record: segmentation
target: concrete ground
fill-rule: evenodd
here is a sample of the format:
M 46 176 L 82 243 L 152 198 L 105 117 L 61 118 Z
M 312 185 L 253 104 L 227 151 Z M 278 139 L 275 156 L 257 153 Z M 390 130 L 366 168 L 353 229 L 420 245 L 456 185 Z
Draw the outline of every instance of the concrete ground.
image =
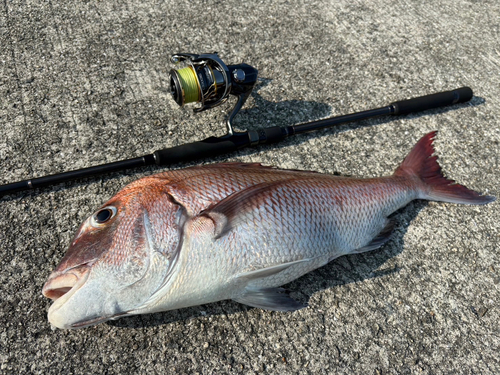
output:
M 465 86 L 473 88 L 475 95 L 470 103 L 398 118 L 381 118 L 290 138 L 277 146 L 260 147 L 200 162 L 234 161 L 257 162 L 289 168 L 367 177 L 390 174 L 418 139 L 429 131 L 439 130 L 436 145 L 445 174 L 478 191 L 500 196 L 500 125 L 500 3 L 496 0 L 259 1 L 59 1 L 5 0 L 0 11 L 0 184 L 147 154 L 164 148 L 225 133 L 222 121 L 234 102 L 198 115 L 177 106 L 169 96 L 169 55 L 176 52 L 218 52 L 227 63 L 246 62 L 259 69 L 261 80 L 235 124 L 242 130 L 274 125 L 284 126 L 386 105 L 393 101 Z M 286 286 L 310 307 L 293 313 L 268 312 L 227 301 L 176 311 L 133 317 L 76 331 L 53 330 L 45 317 L 51 302 L 40 294 L 45 280 L 61 258 L 80 222 L 128 182 L 165 169 L 151 167 L 0 197 L 0 374 L 263 374 L 500 374 L 500 231 L 498 202 L 481 207 L 415 201 L 396 214 L 396 236 L 384 247 L 371 253 L 344 257 Z

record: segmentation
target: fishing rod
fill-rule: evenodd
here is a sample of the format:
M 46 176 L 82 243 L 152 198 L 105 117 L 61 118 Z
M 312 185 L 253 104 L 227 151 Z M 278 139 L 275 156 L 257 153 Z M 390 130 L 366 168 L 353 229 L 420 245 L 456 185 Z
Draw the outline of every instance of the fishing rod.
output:
M 257 80 L 258 70 L 247 64 L 227 65 L 216 54 L 192 54 L 180 53 L 172 56 L 172 63 L 184 63 L 185 67 L 170 70 L 170 89 L 173 99 L 181 106 L 190 103 L 200 103 L 193 111 L 200 112 L 215 107 L 225 102 L 233 94 L 239 99 L 226 120 L 227 134 L 220 137 L 212 137 L 199 141 L 157 151 L 153 153 L 138 157 L 76 170 L 0 185 L 0 196 L 20 190 L 28 190 L 53 185 L 59 183 L 126 169 L 152 165 L 164 166 L 187 161 L 217 156 L 247 147 L 278 142 L 290 136 L 351 122 L 387 115 L 403 115 L 469 101 L 473 95 L 471 88 L 466 87 L 395 102 L 383 107 L 286 127 L 274 126 L 260 129 L 241 132 L 234 131 L 232 121 L 249 96 Z

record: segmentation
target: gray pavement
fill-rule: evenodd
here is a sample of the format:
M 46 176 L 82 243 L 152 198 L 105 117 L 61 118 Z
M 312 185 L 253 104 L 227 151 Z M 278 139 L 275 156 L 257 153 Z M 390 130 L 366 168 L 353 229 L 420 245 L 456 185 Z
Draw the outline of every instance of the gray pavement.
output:
M 465 86 L 473 87 L 475 95 L 470 103 L 399 118 L 371 120 L 288 139 L 278 146 L 267 146 L 201 162 L 256 161 L 281 167 L 367 177 L 390 174 L 418 139 L 428 131 L 439 130 L 436 146 L 446 175 L 478 191 L 500 196 L 500 125 L 500 5 L 498 1 L 443 0 L 439 1 L 248 1 L 31 1 L 5 0 L 0 15 L 0 184 L 142 155 L 156 150 L 225 133 L 221 123 L 234 102 L 200 115 L 178 107 L 170 97 L 168 84 L 169 54 L 177 52 L 218 52 L 227 63 L 247 62 L 259 69 L 261 81 L 236 122 L 241 129 L 273 125 L 283 126 L 385 105 L 392 101 Z M 0 198 L 0 373 L 11 374 L 257 374 L 500 374 L 500 253 L 499 202 L 480 207 L 415 201 L 396 214 L 396 235 L 384 248 L 370 253 L 344 257 L 288 285 L 310 307 L 293 313 L 266 312 L 228 301 L 182 310 L 128 318 L 81 330 L 65 331 L 52 329 L 45 316 L 51 302 L 40 294 L 43 284 L 64 253 L 80 222 L 128 182 L 163 169 L 145 168 Z

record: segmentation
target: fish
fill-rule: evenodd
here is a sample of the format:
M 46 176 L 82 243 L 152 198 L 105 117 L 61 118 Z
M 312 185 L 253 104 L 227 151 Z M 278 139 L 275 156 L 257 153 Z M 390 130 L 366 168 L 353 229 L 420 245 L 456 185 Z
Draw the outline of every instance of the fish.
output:
M 374 178 L 360 178 L 323 174 L 317 172 L 279 169 L 255 163 L 222 163 L 168 171 L 142 178 L 126 186 L 85 220 L 76 233 L 66 253 L 43 287 L 42 294 L 53 301 L 48 311 L 48 321 L 59 329 L 82 328 L 126 316 L 178 309 L 225 300 L 232 300 L 252 307 L 276 311 L 293 311 L 307 306 L 292 298 L 283 285 L 344 255 L 367 252 L 380 248 L 389 241 L 395 227 L 391 214 L 416 199 L 463 204 L 486 204 L 495 200 L 494 196 L 482 195 L 444 176 L 438 163 L 433 144 L 437 132 L 431 132 L 421 138 L 392 175 Z

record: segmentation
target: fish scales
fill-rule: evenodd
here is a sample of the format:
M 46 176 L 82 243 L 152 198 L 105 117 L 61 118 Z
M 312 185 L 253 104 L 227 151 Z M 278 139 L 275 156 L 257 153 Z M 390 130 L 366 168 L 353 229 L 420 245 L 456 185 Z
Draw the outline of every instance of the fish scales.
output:
M 312 260 L 291 267 L 286 271 L 252 284 L 261 287 L 275 287 L 286 283 L 314 269 L 343 254 L 347 254 L 368 244 L 387 224 L 387 212 L 392 212 L 408 203 L 416 194 L 412 191 L 408 192 L 404 182 L 377 178 L 368 180 L 348 179 L 332 176 L 308 176 L 301 180 L 288 180 L 273 190 L 262 193 L 262 199 L 242 202 L 240 209 L 247 212 L 236 229 L 211 245 L 210 252 L 206 251 L 208 238 L 199 238 L 193 233 L 189 248 L 191 258 L 185 267 L 192 268 L 193 274 L 201 274 L 208 270 L 208 274 L 200 279 L 207 289 L 197 289 L 203 295 L 224 281 L 230 284 L 232 276 L 258 269 L 262 269 L 307 258 Z M 168 299 L 176 293 L 180 299 L 186 292 L 186 288 L 191 287 L 187 281 L 169 290 Z M 387 190 L 382 199 L 376 197 L 376 192 L 383 188 Z M 204 231 L 210 233 L 213 229 L 207 230 L 210 223 L 205 223 Z M 216 295 L 215 300 L 226 299 Z M 218 255 L 209 257 L 212 253 Z M 193 275 L 186 276 L 188 280 Z
M 432 144 L 436 132 L 423 136 L 392 176 L 365 179 L 326 175 L 313 172 L 275 169 L 258 164 L 230 163 L 196 167 L 160 173 L 131 183 L 107 202 L 82 224 L 62 261 L 44 286 L 43 294 L 55 301 L 49 310 L 49 322 L 60 328 L 79 328 L 129 315 L 169 310 L 229 299 L 255 307 L 280 311 L 292 311 L 305 306 L 290 297 L 281 286 L 343 255 L 374 250 L 384 245 L 390 238 L 394 225 L 388 216 L 414 199 L 424 199 L 467 204 L 487 204 L 496 198 L 482 195 L 442 176 Z

